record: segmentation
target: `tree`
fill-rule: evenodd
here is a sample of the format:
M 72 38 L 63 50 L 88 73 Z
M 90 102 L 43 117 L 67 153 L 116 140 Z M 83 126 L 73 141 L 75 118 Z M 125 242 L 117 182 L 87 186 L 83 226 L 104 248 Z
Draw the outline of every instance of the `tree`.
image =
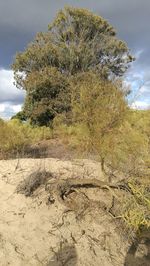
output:
M 34 120 L 36 121 L 36 112 L 32 113 L 32 107 L 36 105 L 37 112 L 39 117 L 39 112 L 44 115 L 44 123 L 49 119 L 53 119 L 55 113 L 60 112 L 60 108 L 53 110 L 48 108 L 49 104 L 52 107 L 51 101 L 55 102 L 60 97 L 57 86 L 55 87 L 58 76 L 63 76 L 65 80 L 70 76 L 83 72 L 91 70 L 99 73 L 99 75 L 106 79 L 120 76 L 124 74 L 133 58 L 130 54 L 126 44 L 117 38 L 114 28 L 105 20 L 101 17 L 96 15 L 85 9 L 72 8 L 68 7 L 59 12 L 53 22 L 49 26 L 48 31 L 44 33 L 38 33 L 32 43 L 28 45 L 27 49 L 23 53 L 17 53 L 13 66 L 17 88 L 18 87 L 26 90 L 26 103 L 24 109 L 26 112 L 26 108 L 31 110 L 30 112 L 27 111 L 29 117 L 34 116 Z M 62 87 L 65 96 L 68 92 L 68 86 L 66 86 L 66 92 L 64 86 Z M 47 72 L 53 72 L 53 77 L 50 81 L 52 75 Z M 38 100 L 36 101 L 35 95 L 37 95 Z M 62 98 L 62 102 L 67 101 Z M 40 79 L 42 79 L 40 86 Z M 61 111 L 64 111 L 62 107 Z M 54 93 L 55 88 L 56 92 Z
M 11 117 L 11 120 L 16 119 L 18 119 L 20 121 L 26 121 L 27 119 L 27 118 L 24 112 L 23 111 L 19 111 L 18 113 Z
M 55 68 L 51 67 L 45 67 L 41 72 L 37 71 L 32 72 L 24 81 L 24 84 L 27 90 L 27 93 L 24 105 L 24 109 L 27 116 L 33 124 L 37 124 L 41 126 L 46 125 L 58 114 L 64 112 L 68 112 L 70 109 L 70 102 L 69 87 L 67 79 Z
M 98 69 L 102 73 L 106 75 L 111 74 L 118 76 L 122 75 L 126 70 L 128 66 L 128 63 L 132 61 L 133 57 L 129 54 L 129 50 L 124 42 L 118 39 L 117 40 L 115 29 L 105 20 L 101 17 L 96 15 L 85 9 L 72 8 L 68 7 L 59 12 L 54 22 L 49 25 L 49 30 L 54 42 L 59 50 L 59 55 L 60 68 L 65 72 L 73 74 L 82 71 L 86 71 L 90 69 Z
M 87 73 L 75 75 L 77 76 L 72 79 L 72 101 L 74 122 L 82 126 L 83 130 L 81 145 L 86 142 L 88 149 L 93 151 L 97 153 L 101 160 L 102 170 L 104 170 L 104 163 L 106 158 L 108 157 L 109 153 L 113 152 L 113 148 L 114 137 L 117 133 L 118 129 L 124 120 L 126 114 L 128 109 L 123 92 L 121 86 L 119 88 L 117 83 L 112 83 L 111 81 L 99 79 L 98 75 L 92 72 L 85 72 Z

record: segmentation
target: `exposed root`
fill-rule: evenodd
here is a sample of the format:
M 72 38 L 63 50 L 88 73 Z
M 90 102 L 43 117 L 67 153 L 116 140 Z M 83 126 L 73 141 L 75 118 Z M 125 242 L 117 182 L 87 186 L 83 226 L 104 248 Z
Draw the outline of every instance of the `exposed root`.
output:
M 83 178 L 85 179 L 80 179 L 70 178 L 70 179 L 63 180 L 65 179 L 59 179 L 52 183 L 53 182 L 48 182 L 46 185 L 46 190 L 49 191 L 52 198 L 57 199 L 62 203 L 63 203 L 67 196 L 72 193 L 76 191 L 81 188 L 93 188 L 108 189 L 112 188 L 113 189 L 118 189 L 129 190 L 127 186 L 124 184 L 114 184 L 108 183 L 104 181 L 101 181 L 97 179 L 89 179 Z

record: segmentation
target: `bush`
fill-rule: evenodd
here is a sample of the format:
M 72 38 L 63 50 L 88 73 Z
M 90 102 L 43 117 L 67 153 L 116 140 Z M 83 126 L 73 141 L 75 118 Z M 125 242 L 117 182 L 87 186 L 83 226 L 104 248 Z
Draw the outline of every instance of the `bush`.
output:
M 127 122 L 125 122 L 119 129 L 116 133 L 112 138 L 111 141 L 114 144 L 111 144 L 112 149 L 111 151 L 107 156 L 107 161 L 108 165 L 110 165 L 112 169 L 115 169 L 120 171 L 130 176 L 140 176 L 145 172 L 146 164 L 146 160 L 148 160 L 148 137 L 144 134 L 140 132 L 136 129 L 131 127 L 131 125 Z
M 124 93 L 122 89 L 122 84 L 117 83 L 105 80 L 101 78 L 95 73 L 90 71 L 88 72 L 76 75 L 72 80 L 72 104 L 73 116 L 74 122 L 78 124 L 83 133 L 82 140 L 91 152 L 93 151 L 99 155 L 99 158 L 102 164 L 102 168 L 104 168 L 104 162 L 108 154 L 111 152 L 112 148 L 110 145 L 109 139 L 112 138 L 112 135 L 116 135 L 116 130 L 119 128 L 123 121 L 127 110 L 127 106 Z
M 46 127 L 33 127 L 27 123 L 23 123 L 18 120 L 14 119 L 8 122 L 0 121 L 0 154 L 1 158 L 7 158 L 11 153 L 11 155 L 25 152 L 26 148 L 35 143 L 42 140 L 52 138 L 52 131 L 50 128 Z

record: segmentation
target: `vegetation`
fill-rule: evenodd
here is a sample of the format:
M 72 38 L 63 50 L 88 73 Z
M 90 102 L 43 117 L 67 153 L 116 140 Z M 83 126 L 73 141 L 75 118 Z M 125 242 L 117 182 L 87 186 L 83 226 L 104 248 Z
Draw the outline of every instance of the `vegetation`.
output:
M 50 139 L 52 136 L 52 132 L 50 128 L 42 127 L 33 127 L 27 123 L 22 123 L 18 120 L 13 119 L 8 122 L 0 121 L 0 158 L 4 159 L 5 158 L 9 158 L 11 157 L 23 155 L 28 147 L 37 142 L 44 139 Z
M 98 75 L 91 72 L 88 72 L 83 74 L 79 74 L 73 79 L 72 84 L 72 104 L 74 123 L 78 123 L 86 132 L 86 137 L 84 133 L 82 142 L 84 145 L 84 137 L 86 140 L 87 148 L 97 153 L 101 161 L 102 169 L 104 169 L 104 163 L 105 159 L 112 148 L 110 145 L 110 142 L 117 129 L 122 122 L 125 116 L 127 109 L 127 105 L 124 98 L 124 94 L 122 89 L 117 83 L 106 80 L 100 80 Z
M 128 227 L 139 233 L 139 234 L 142 233 L 143 229 L 147 228 L 150 229 L 150 197 L 149 184 L 149 180 L 148 175 L 147 177 L 135 178 L 135 177 L 131 179 L 128 183 L 130 188 L 132 192 L 128 198 L 125 197 L 122 204 L 123 211 L 122 212 L 122 216 Z
M 150 228 L 150 192 L 149 188 L 150 166 L 150 110 L 144 111 L 134 111 L 129 108 L 126 101 L 128 90 L 124 88 L 122 80 L 120 78 L 125 72 L 130 64 L 133 60 L 125 43 L 117 38 L 114 28 L 104 19 L 84 9 L 70 8 L 66 8 L 59 12 L 55 19 L 49 26 L 48 32 L 44 33 L 38 33 L 35 39 L 27 48 L 24 52 L 17 54 L 13 67 L 16 81 L 16 85 L 26 91 L 26 97 L 22 113 L 17 114 L 12 120 L 8 122 L 0 121 L 0 153 L 2 157 L 12 152 L 18 153 L 22 151 L 31 144 L 40 140 L 52 138 L 52 134 L 62 139 L 67 138 L 70 145 L 78 150 L 91 153 L 98 158 L 101 163 L 102 169 L 111 181 L 112 177 L 116 178 L 121 175 L 127 188 L 129 193 L 122 199 L 120 211 L 120 215 L 129 227 L 133 228 L 136 231 L 143 227 Z M 78 180 L 73 182 L 78 183 Z
M 114 28 L 105 20 L 101 17 L 94 14 L 84 9 L 72 8 L 68 7 L 59 12 L 53 22 L 49 25 L 48 32 L 44 33 L 38 33 L 34 40 L 23 53 L 17 53 L 13 66 L 12 65 L 15 75 L 16 85 L 26 91 L 26 98 L 24 106 L 24 112 L 33 124 L 46 125 L 58 114 L 70 111 L 71 107 L 70 88 L 70 78 L 76 74 L 81 72 L 90 71 L 96 72 L 100 75 L 98 76 L 106 79 L 120 76 L 124 74 L 133 58 L 129 53 L 129 51 L 125 43 L 117 38 Z
M 27 119 L 27 118 L 24 111 L 19 111 L 18 113 L 11 117 L 11 119 L 18 119 L 20 121 L 26 121 Z

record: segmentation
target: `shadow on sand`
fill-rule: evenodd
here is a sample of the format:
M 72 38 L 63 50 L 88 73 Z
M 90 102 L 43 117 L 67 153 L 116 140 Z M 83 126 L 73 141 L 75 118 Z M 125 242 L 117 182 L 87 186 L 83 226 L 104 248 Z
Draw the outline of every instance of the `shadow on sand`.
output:
M 74 245 L 68 245 L 68 244 L 64 246 L 59 249 L 57 253 L 52 257 L 47 265 L 48 266 L 76 266 L 77 264 L 77 254 L 76 249 Z
M 137 238 L 132 244 L 129 249 L 126 256 L 124 266 L 149 266 L 150 264 L 150 231 L 147 231 L 145 237 Z

